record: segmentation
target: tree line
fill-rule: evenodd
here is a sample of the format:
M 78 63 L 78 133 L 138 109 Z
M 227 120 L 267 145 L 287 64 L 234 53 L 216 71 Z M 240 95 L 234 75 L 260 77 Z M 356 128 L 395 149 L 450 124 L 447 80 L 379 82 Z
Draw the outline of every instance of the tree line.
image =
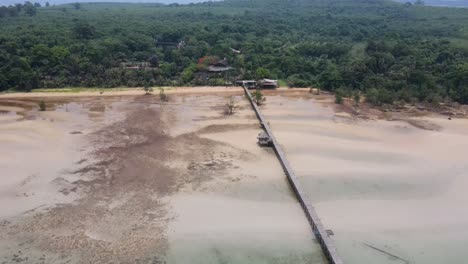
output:
M 40 3 L 34 3 L 34 4 L 28 1 L 23 4 L 19 3 L 14 5 L 4 6 L 0 6 L 0 18 L 9 16 L 12 17 L 16 17 L 22 15 L 32 16 L 36 15 L 38 6 L 39 7 L 41 7 Z
M 233 78 L 245 79 L 272 78 L 283 80 L 291 87 L 316 87 L 350 96 L 358 92 L 374 104 L 385 104 L 397 101 L 424 101 L 435 103 L 446 101 L 468 102 L 468 10 L 411 5 L 381 0 L 337 0 L 331 1 L 309 0 L 228 0 L 221 2 L 211 2 L 183 5 L 96 3 L 39 7 L 28 2 L 21 6 L 20 16 L 0 16 L 0 90 L 26 90 L 45 87 L 50 88 L 70 86 L 101 87 L 128 86 L 226 84 L 226 74 L 201 75 L 203 70 L 198 64 L 200 58 L 210 57 L 225 58 L 234 69 L 228 74 Z M 35 15 L 31 16 L 26 13 L 25 6 L 36 8 Z

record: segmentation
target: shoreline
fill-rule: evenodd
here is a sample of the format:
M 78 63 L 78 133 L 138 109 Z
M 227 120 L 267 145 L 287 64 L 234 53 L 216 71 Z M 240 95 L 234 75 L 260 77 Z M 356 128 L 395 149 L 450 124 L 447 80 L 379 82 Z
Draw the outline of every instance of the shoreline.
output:
M 235 89 L 217 88 L 178 88 L 167 104 L 160 104 L 159 94 L 145 97 L 140 89 L 137 96 L 99 97 L 49 97 L 44 93 L 35 98 L 8 98 L 0 100 L 0 104 L 13 110 L 0 116 L 4 121 L 0 127 L 3 151 L 10 154 L 0 165 L 5 172 L 4 203 L 12 206 L 9 215 L 19 215 L 3 227 L 2 255 L 13 260 L 13 253 L 31 259 L 42 256 L 25 249 L 49 249 L 46 255 L 48 263 L 57 263 L 55 252 L 69 250 L 71 258 L 93 261 L 99 258 L 112 260 L 114 256 L 103 254 L 96 242 L 109 251 L 127 248 L 120 257 L 131 262 L 137 257 L 164 259 L 177 264 L 192 259 L 202 259 L 207 263 L 218 263 L 216 248 L 229 260 L 248 262 L 252 256 L 264 263 L 286 258 L 295 263 L 324 263 L 317 242 L 310 238 L 310 232 L 299 205 L 291 194 L 282 171 L 271 150 L 257 147 L 258 124 L 242 93 Z M 427 116 L 407 118 L 441 126 L 440 130 L 423 129 L 403 120 L 365 120 L 340 111 L 332 94 L 313 95 L 304 89 L 264 90 L 267 101 L 261 107 L 306 191 L 327 227 L 334 231 L 338 250 L 347 263 L 358 263 L 365 257 L 376 263 L 383 264 L 382 256 L 361 245 L 367 243 L 408 259 L 431 264 L 441 262 L 433 259 L 453 255 L 456 261 L 463 255 L 451 240 L 466 238 L 453 224 L 463 228 L 468 224 L 468 216 L 456 211 L 467 199 L 463 192 L 466 181 L 466 120 Z M 411 232 L 416 237 L 424 236 L 431 229 L 447 230 L 448 235 L 429 234 L 425 240 L 439 244 L 444 250 L 418 248 L 419 237 L 408 243 L 405 234 Z M 232 96 L 239 105 L 235 114 L 227 117 L 221 109 Z M 44 100 L 51 108 L 47 111 L 38 111 L 38 100 Z M 40 242 L 29 242 L 14 234 L 28 235 Z M 444 217 L 421 221 L 442 211 Z M 6 242 L 11 241 L 21 246 L 9 247 Z M 81 243 L 81 249 L 71 249 L 75 243 Z M 14 113 L 20 106 L 24 109 L 22 113 Z M 408 217 L 419 221 L 407 222 Z
M 264 89 L 262 91 L 266 98 L 273 96 L 282 96 L 292 98 L 298 98 L 306 100 L 313 100 L 324 107 L 332 107 L 337 118 L 347 118 L 353 120 L 374 120 L 401 121 L 418 128 L 428 130 L 438 131 L 442 128 L 435 125 L 430 122 L 420 119 L 426 117 L 433 117 L 447 119 L 464 119 L 468 118 L 468 105 L 450 104 L 442 104 L 438 106 L 433 106 L 426 103 L 422 103 L 376 106 L 368 104 L 365 100 L 356 106 L 350 98 L 344 98 L 343 104 L 336 104 L 334 100 L 334 93 L 323 91 L 319 94 L 311 93 L 309 88 L 292 88 L 282 87 L 275 89 Z M 22 100 L 27 99 L 32 100 L 30 107 L 35 108 L 34 102 L 39 100 L 44 100 L 80 98 L 89 98 L 132 97 L 139 96 L 146 97 L 143 87 L 136 87 L 132 88 L 78 88 L 50 89 L 27 92 L 0 93 L 0 102 L 7 102 L 11 100 Z M 234 86 L 182 86 L 180 87 L 162 87 L 167 95 L 224 95 L 228 94 L 237 95 L 244 95 L 242 87 Z M 153 88 L 152 96 L 159 96 L 159 88 Z M 5 106 L 0 106 L 0 110 L 9 111 Z
M 53 89 L 49 89 L 45 91 L 19 92 L 14 92 L 0 93 L 0 99 L 29 98 L 52 97 L 91 97 L 98 96 L 96 97 L 113 96 L 131 96 L 146 95 L 142 87 L 136 87 L 132 88 L 105 88 L 101 89 L 95 88 L 86 88 L 74 90 L 74 88 L 57 89 L 57 91 L 53 91 Z M 243 87 L 231 86 L 202 86 L 192 87 L 183 86 L 179 87 L 163 87 L 155 88 L 151 95 L 158 95 L 160 88 L 164 88 L 166 94 L 180 94 L 203 93 L 212 93 L 241 92 Z

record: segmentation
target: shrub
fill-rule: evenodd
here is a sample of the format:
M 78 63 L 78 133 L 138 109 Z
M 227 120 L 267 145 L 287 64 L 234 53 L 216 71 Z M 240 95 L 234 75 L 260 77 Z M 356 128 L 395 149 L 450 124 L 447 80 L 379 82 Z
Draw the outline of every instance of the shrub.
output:
M 149 95 L 153 92 L 153 88 L 146 85 L 144 87 L 145 95 Z
M 256 91 L 252 93 L 253 98 L 254 102 L 258 105 L 262 105 L 266 100 L 266 99 L 259 89 L 256 90 Z
M 440 94 L 434 93 L 432 93 L 428 95 L 427 100 L 428 102 L 434 106 L 439 106 L 440 104 L 443 100 L 442 96 L 438 95 Z
M 232 98 L 231 96 L 229 101 L 225 106 L 225 115 L 232 115 L 234 114 L 234 110 L 239 107 L 238 106 L 235 102 L 233 96 Z
M 287 79 L 287 85 L 291 88 L 298 87 L 302 88 L 303 87 L 308 87 L 310 84 L 310 82 L 302 77 L 302 76 L 298 74 L 296 74 L 289 76 Z
M 208 81 L 208 85 L 213 86 L 222 86 L 226 84 L 225 80 L 221 78 L 213 78 L 209 80 Z
M 46 105 L 44 101 L 42 100 L 38 103 L 39 107 L 39 110 L 42 111 L 46 111 Z
M 353 100 L 356 106 L 358 106 L 360 103 L 361 98 L 360 93 L 360 91 L 357 91 L 357 90 L 353 92 Z
M 384 89 L 380 89 L 372 88 L 366 91 L 366 101 L 370 103 L 371 104 L 379 106 L 385 104 L 392 104 L 395 100 L 395 94 L 392 92 Z
M 340 88 L 335 91 L 335 103 L 338 104 L 342 104 L 343 102 L 343 97 L 345 96 L 345 92 L 344 90 Z
M 160 95 L 160 100 L 163 101 L 168 101 L 168 97 L 165 93 L 165 89 L 163 88 L 160 89 L 159 97 Z

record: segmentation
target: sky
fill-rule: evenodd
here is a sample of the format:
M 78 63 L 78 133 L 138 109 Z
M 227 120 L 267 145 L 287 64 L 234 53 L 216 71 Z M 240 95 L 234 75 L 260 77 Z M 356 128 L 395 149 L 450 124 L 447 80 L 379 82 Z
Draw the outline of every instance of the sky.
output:
M 56 5 L 69 3 L 82 2 L 124 2 L 129 3 L 127 2 L 142 3 L 162 3 L 166 4 L 173 3 L 181 3 L 185 4 L 193 2 L 193 3 L 200 2 L 204 2 L 209 0 L 30 0 L 29 1 L 33 3 L 37 2 L 38 3 L 44 4 L 48 1 L 51 5 L 55 4 Z M 5 5 L 10 5 L 18 3 L 23 3 L 28 0 L 4 0 L 0 0 L 0 6 Z
M 178 3 L 184 4 L 191 3 L 204 2 L 210 0 L 29 0 L 31 2 L 37 2 L 43 4 L 48 1 L 52 5 L 56 5 L 69 3 L 82 2 L 124 2 L 131 3 L 129 2 L 136 3 L 165 3 L 163 4 Z M 441 6 L 464 7 L 468 7 L 468 0 L 422 0 L 427 4 L 425 5 Z M 27 0 L 0 0 L 0 6 L 5 5 L 7 6 L 18 3 L 23 3 Z M 400 2 L 413 2 L 416 0 L 394 0 Z
M 468 7 L 468 0 L 424 0 L 422 1 L 426 4 L 424 5 L 435 6 L 439 6 L 458 7 Z M 394 1 L 403 2 L 415 2 L 415 0 L 396 0 Z

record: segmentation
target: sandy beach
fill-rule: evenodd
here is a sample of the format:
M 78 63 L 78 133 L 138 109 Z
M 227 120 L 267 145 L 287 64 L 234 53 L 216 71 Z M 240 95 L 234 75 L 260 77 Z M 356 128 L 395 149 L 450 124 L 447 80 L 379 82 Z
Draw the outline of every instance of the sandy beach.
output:
M 332 229 L 340 253 L 346 263 L 361 263 L 364 258 L 370 263 L 402 263 L 402 261 L 369 247 L 375 247 L 414 263 L 462 263 L 468 257 L 464 249 L 468 241 L 468 211 L 463 209 L 468 199 L 465 190 L 468 183 L 466 156 L 468 152 L 468 119 L 451 119 L 436 114 L 412 119 L 432 124 L 440 129 L 434 131 L 414 126 L 414 122 L 380 120 L 364 121 L 336 112 L 333 106 L 306 96 L 302 98 L 272 95 L 262 109 L 277 137 L 283 146 L 292 165 L 302 182 L 326 227 Z
M 326 263 L 301 209 L 290 189 L 272 149 L 257 146 L 255 137 L 262 130 L 241 89 L 217 87 L 212 90 L 203 87 L 168 90 L 169 102 L 161 101 L 156 91 L 151 95 L 143 95 L 142 89 L 110 92 L 7 94 L 0 95 L 0 197 L 0 260 L 7 263 Z M 351 115 L 335 105 L 329 95 L 314 95 L 299 89 L 265 91 L 268 100 L 261 108 L 325 226 L 334 232 L 333 238 L 345 263 L 362 263 L 363 259 L 375 264 L 398 263 L 461 263 L 468 257 L 463 248 L 468 242 L 468 214 L 464 207 L 468 200 L 465 190 L 468 183 L 466 156 L 468 147 L 468 120 L 463 118 L 448 119 L 438 113 L 412 116 L 398 113 L 385 119 L 365 119 Z M 225 104 L 232 98 L 237 106 L 234 115 L 225 115 Z M 40 100 L 46 101 L 47 111 L 37 111 Z
M 6 263 L 290 263 L 325 263 L 320 249 L 311 232 L 301 209 L 290 190 L 273 152 L 256 144 L 256 136 L 261 131 L 256 119 L 240 89 L 221 89 L 208 93 L 202 88 L 176 93 L 169 93 L 169 102 L 161 102 L 158 95 L 144 96 L 140 90 L 138 95 L 116 94 L 112 96 L 69 96 L 39 94 L 1 97 L 0 102 L 2 113 L 0 117 L 0 166 L 2 181 L 0 189 L 2 207 L 0 233 L 0 259 Z M 238 107 L 231 117 L 224 114 L 224 106 L 232 95 Z M 46 101 L 47 111 L 38 111 L 39 100 Z

